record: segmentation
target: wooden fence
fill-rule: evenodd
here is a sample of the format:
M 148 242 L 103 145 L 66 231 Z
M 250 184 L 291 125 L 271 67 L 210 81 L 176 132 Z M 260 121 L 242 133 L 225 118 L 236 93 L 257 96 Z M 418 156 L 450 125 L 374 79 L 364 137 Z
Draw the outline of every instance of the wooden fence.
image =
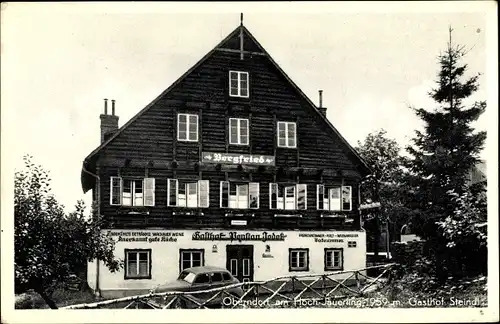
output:
M 276 277 L 265 281 L 245 282 L 201 291 L 152 293 L 84 304 L 66 306 L 62 309 L 87 309 L 112 308 L 135 309 L 139 308 L 158 309 L 183 308 L 208 308 L 214 305 L 224 308 L 246 308 L 272 307 L 272 305 L 285 305 L 289 303 L 319 302 L 331 299 L 338 299 L 363 296 L 372 287 L 378 283 L 382 283 L 396 264 L 392 263 L 355 270 L 340 271 L 322 274 L 308 274 Z M 242 296 L 236 296 L 231 292 L 237 287 L 242 287 L 244 292 Z M 370 277 L 365 273 L 369 270 L 378 272 L 377 277 Z M 339 275 L 344 275 L 342 279 L 338 279 Z

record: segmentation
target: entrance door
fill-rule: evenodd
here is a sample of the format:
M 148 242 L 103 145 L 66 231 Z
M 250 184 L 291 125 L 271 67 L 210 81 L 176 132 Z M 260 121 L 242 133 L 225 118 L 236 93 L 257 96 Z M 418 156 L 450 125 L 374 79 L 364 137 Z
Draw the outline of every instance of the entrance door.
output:
M 226 267 L 231 273 L 231 274 L 241 282 L 249 282 L 253 281 L 254 266 L 253 257 L 253 245 L 227 245 L 227 258 Z

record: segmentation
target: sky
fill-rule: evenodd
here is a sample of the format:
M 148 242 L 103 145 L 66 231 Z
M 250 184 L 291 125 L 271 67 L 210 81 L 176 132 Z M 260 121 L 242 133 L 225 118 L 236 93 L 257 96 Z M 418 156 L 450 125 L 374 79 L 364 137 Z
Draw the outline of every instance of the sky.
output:
M 222 3 L 160 4 L 120 3 L 2 3 L 1 36 L 2 178 L 12 179 L 14 168 L 22 167 L 22 155 L 29 154 L 51 174 L 53 193 L 70 211 L 79 198 L 91 204 L 90 192 L 84 195 L 80 184 L 80 173 L 83 159 L 99 145 L 100 129 L 99 114 L 103 112 L 103 98 L 114 99 L 120 127 L 155 98 L 240 24 L 240 12 L 244 12 L 244 24 L 282 68 L 313 102 L 318 103 L 318 90 L 323 89 L 323 103 L 327 109 L 327 117 L 353 147 L 370 132 L 383 128 L 404 147 L 421 124 L 409 106 L 432 108 L 436 105 L 428 96 L 438 72 L 437 55 L 447 47 L 448 27 L 452 25 L 454 42 L 465 45 L 470 51 L 463 61 L 469 65 L 469 76 L 481 72 L 480 89 L 470 100 L 485 100 L 491 97 L 492 83 L 491 66 L 486 63 L 492 48 L 489 40 L 497 32 L 487 20 L 486 12 L 497 13 L 492 2 L 455 2 L 426 4 L 422 2 L 353 4 L 339 3 L 280 3 L 254 4 Z M 475 125 L 478 130 L 497 129 L 497 107 L 490 101 L 486 113 Z

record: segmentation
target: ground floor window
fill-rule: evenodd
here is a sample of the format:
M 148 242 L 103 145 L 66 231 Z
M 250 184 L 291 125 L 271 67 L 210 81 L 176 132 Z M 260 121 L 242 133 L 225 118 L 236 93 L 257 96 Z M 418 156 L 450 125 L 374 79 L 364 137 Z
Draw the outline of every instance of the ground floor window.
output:
M 324 269 L 325 271 L 330 270 L 343 270 L 343 249 L 341 248 L 325 248 L 324 257 Z
M 180 249 L 180 271 L 182 271 L 187 268 L 198 266 L 203 266 L 204 264 L 204 250 L 202 249 Z
M 305 249 L 303 248 L 299 249 L 295 249 L 291 248 L 290 250 L 289 248 L 289 271 L 308 271 L 309 269 L 309 249 Z
M 125 249 L 125 279 L 151 279 L 151 249 L 136 249 L 134 250 L 130 249 Z

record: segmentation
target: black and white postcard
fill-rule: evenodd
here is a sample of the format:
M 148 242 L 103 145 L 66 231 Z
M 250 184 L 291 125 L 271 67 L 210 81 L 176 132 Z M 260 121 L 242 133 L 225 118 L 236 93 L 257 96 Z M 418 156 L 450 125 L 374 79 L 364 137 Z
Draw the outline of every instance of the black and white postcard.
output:
M 2 211 L 2 323 L 92 323 L 189 322 L 220 323 L 401 322 L 498 321 L 498 82 L 497 3 L 492 1 L 374 2 L 166 2 L 1 3 Z

